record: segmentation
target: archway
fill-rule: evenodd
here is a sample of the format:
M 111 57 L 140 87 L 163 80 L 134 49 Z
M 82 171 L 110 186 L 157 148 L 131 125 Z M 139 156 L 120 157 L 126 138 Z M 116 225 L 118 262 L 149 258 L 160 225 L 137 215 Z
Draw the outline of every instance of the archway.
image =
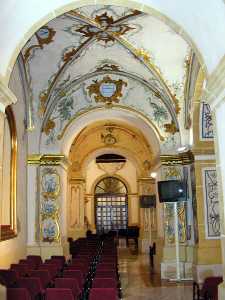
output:
M 123 181 L 120 180 L 115 177 L 105 177 L 98 182 L 95 187 L 95 209 L 96 233 L 106 233 L 110 231 L 117 231 L 121 229 L 127 229 L 128 223 L 128 207 L 127 190 L 126 186 Z
M 62 145 L 60 141 L 60 147 L 52 147 L 51 152 L 50 154 L 55 153 L 60 153 L 60 155 L 62 155 L 61 151 L 58 150 L 63 148 L 63 145 L 62 148 L 60 148 L 61 146 Z M 46 147 L 44 148 L 42 148 L 40 152 L 44 154 L 47 154 L 47 152 L 45 152 L 49 150 L 46 150 L 50 148 Z M 213 62 L 213 58 L 211 62 L 211 67 L 212 69 Z M 8 69 L 8 75 L 11 71 L 9 67 Z M 174 130 L 174 127 L 170 126 L 170 131 L 172 127 L 172 130 Z M 141 7 L 140 10 L 145 9 L 145 7 Z M 31 148 L 28 150 L 34 149 L 38 149 L 34 147 L 35 148 Z M 62 228 L 64 225 L 64 223 L 62 223 Z M 169 124 L 172 125 L 173 125 L 173 123 Z M 157 132 L 155 132 L 156 134 L 157 136 Z M 221 47 L 217 47 L 220 48 L 221 50 Z M 7 77 L 6 80 L 7 82 Z M 63 154 L 65 153 L 64 151 Z M 210 57 L 209 55 L 208 57 Z M 181 30 L 182 32 L 182 29 Z M 217 53 L 218 55 L 218 52 Z M 35 138 L 36 140 L 36 137 Z M 64 149 L 65 151 L 65 148 Z M 67 149 L 68 151 L 68 148 Z M 33 154 L 33 151 L 32 152 Z M 157 155 L 156 156 L 157 158 Z

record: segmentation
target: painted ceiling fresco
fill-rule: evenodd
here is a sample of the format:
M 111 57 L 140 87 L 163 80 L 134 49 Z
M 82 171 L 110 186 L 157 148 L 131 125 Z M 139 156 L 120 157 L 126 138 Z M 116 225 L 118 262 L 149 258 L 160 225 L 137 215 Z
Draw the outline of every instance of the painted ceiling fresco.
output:
M 22 58 L 28 86 L 30 90 L 32 119 L 36 128 L 42 132 L 41 144 L 49 145 L 58 143 L 69 122 L 83 112 L 99 107 L 119 106 L 137 111 L 147 117 L 163 138 L 162 148 L 165 150 L 176 147 L 180 144 L 180 135 L 182 131 L 184 120 L 184 88 L 187 64 L 190 54 L 190 50 L 187 44 L 181 37 L 162 22 L 151 16 L 136 10 L 130 10 L 122 7 L 97 5 L 84 7 L 67 13 L 55 19 L 44 26 L 29 40 L 22 52 Z

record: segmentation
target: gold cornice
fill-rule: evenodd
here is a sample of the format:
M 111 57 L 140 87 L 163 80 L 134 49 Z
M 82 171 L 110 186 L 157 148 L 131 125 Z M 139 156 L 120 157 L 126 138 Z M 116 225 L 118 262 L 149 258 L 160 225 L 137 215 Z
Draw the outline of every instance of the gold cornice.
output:
M 33 155 L 29 155 L 27 159 L 27 164 L 32 165 L 41 165 L 55 166 L 60 165 L 65 163 L 68 164 L 68 159 L 64 156 L 66 155 L 58 154 L 31 154 Z
M 76 177 L 78 178 L 75 177 L 73 177 L 69 179 L 69 182 L 72 183 L 85 182 L 86 180 L 85 179 L 81 177 Z
M 155 183 L 155 179 L 151 177 L 142 177 L 137 179 L 138 182 L 147 181 L 151 183 Z
M 163 166 L 164 165 L 186 165 L 190 164 L 194 162 L 194 156 L 191 150 L 186 152 L 177 154 L 178 155 L 162 155 L 160 156 L 160 160 Z

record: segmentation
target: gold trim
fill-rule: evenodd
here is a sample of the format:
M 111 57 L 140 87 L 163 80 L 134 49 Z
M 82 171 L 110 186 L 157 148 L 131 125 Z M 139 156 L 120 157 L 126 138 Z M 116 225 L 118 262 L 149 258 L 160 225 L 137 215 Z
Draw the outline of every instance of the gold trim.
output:
M 5 224 L 1 225 L 1 234 L 0 239 L 1 241 L 13 238 L 17 235 L 17 214 L 16 210 L 17 202 L 17 138 L 16 125 L 14 115 L 11 106 L 8 106 L 5 111 L 6 115 L 6 119 L 8 122 L 10 131 L 11 139 L 11 157 L 10 176 L 11 174 L 10 183 L 10 224 L 5 225 Z
M 194 162 L 194 157 L 193 153 L 189 150 L 189 151 L 182 153 L 180 153 L 176 155 L 160 155 L 160 160 L 163 166 L 164 165 L 185 165 L 190 164 Z
M 38 154 L 31 154 L 33 155 L 29 155 L 27 159 L 27 164 L 32 165 L 42 165 L 46 166 L 46 165 L 50 166 L 61 165 L 61 163 L 63 163 L 68 162 L 68 161 L 65 155 L 59 154 L 42 154 L 44 155 Z
M 178 114 L 180 110 L 178 98 L 177 100 L 176 95 L 172 94 L 171 90 L 170 89 L 166 83 L 160 70 L 152 61 L 149 54 L 146 50 L 137 48 L 131 43 L 126 39 L 124 37 L 120 36 L 116 33 L 110 32 L 106 29 L 105 29 L 97 22 L 91 18 L 75 12 L 73 12 L 73 16 L 77 17 L 88 25 L 93 26 L 97 28 L 107 34 L 107 35 L 115 40 L 126 49 L 139 60 L 139 62 L 145 66 L 149 71 L 153 73 L 155 77 L 159 80 L 160 84 L 163 86 L 169 97 L 171 101 L 174 105 L 174 107 L 176 114 Z
M 135 113 L 143 119 L 153 130 L 157 137 L 158 137 L 159 141 L 164 141 L 165 139 L 161 134 L 159 130 L 153 122 L 149 119 L 142 113 L 134 109 L 129 107 L 125 107 L 121 105 L 116 105 L 112 108 L 118 109 Z M 96 108 L 91 108 L 86 110 L 82 112 L 76 113 L 65 126 L 62 131 L 62 133 L 58 135 L 58 140 L 61 140 L 65 133 L 67 129 L 70 125 L 75 119 L 85 115 L 91 112 L 102 110 L 105 110 L 105 107 L 94 107 Z M 106 117 L 107 119 L 107 114 Z
M 87 87 L 88 93 L 90 97 L 94 94 L 94 98 L 96 103 L 100 102 L 104 103 L 108 106 L 112 106 L 113 102 L 118 103 L 123 95 L 122 92 L 123 86 L 127 87 L 127 82 L 123 81 L 122 79 L 114 80 L 109 76 L 107 75 L 108 76 L 104 76 L 102 80 L 98 81 L 99 80 L 93 80 L 91 84 Z M 103 84 L 112 85 L 115 87 L 115 90 L 113 91 L 111 96 L 109 97 L 104 96 L 101 91 L 101 87 Z
M 143 178 L 138 178 L 137 180 L 138 182 L 147 181 L 151 183 L 155 183 L 156 181 L 156 179 L 155 178 L 147 177 L 141 177 Z

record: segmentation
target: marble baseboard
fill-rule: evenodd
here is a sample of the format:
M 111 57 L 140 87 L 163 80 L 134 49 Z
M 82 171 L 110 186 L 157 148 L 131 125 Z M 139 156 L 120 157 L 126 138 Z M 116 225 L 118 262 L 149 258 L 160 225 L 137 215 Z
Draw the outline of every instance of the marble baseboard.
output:
M 162 262 L 161 265 L 161 279 L 168 280 L 172 279 L 176 279 L 177 275 L 177 269 L 176 262 Z M 192 263 L 180 262 L 179 267 L 180 265 L 180 275 L 182 279 L 189 280 L 193 280 L 193 274 L 192 269 L 193 271 L 193 265 Z

